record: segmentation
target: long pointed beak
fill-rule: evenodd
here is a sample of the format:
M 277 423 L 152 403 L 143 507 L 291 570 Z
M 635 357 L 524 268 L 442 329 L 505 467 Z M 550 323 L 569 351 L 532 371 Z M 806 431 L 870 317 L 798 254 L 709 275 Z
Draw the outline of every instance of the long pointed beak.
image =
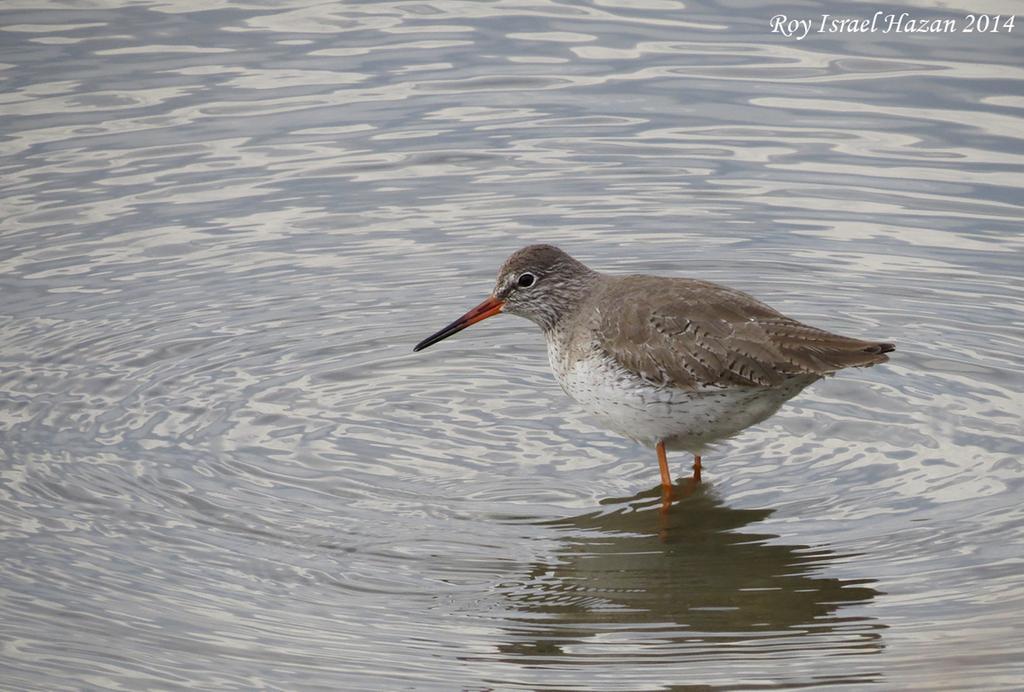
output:
M 416 352 L 422 350 L 466 328 L 475 323 L 500 313 L 504 306 L 504 301 L 491 296 L 439 331 L 418 343 L 412 351 Z

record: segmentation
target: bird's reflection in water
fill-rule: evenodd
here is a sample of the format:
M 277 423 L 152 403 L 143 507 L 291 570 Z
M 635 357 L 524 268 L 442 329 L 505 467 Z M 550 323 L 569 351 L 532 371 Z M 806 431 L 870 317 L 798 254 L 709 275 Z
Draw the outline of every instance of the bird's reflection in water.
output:
M 505 590 L 518 614 L 500 651 L 519 660 L 564 657 L 569 649 L 578 657 L 581 645 L 631 636 L 651 638 L 654 652 L 714 656 L 726 647 L 747 656 L 771 651 L 773 656 L 810 648 L 825 654 L 869 654 L 881 651 L 883 623 L 861 613 L 844 615 L 843 608 L 872 601 L 879 592 L 870 587 L 871 580 L 846 580 L 822 575 L 829 563 L 840 557 L 828 549 L 778 543 L 778 535 L 740 531 L 743 527 L 768 517 L 773 509 L 731 509 L 706 484 L 680 489 L 669 512 L 662 511 L 660 490 L 655 489 L 634 497 L 605 501 L 605 510 L 545 524 L 563 534 L 564 546 L 548 561 L 534 564 L 526 579 Z

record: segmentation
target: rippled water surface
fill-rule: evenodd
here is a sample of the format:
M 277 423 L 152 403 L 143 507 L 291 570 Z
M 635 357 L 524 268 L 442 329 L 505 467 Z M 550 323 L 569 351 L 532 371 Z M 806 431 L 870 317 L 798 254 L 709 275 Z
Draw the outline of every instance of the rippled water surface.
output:
M 597 0 L 330 3 L 161 0 L 39 3 L 8 0 L 0 10 L 0 682 L 3 689 L 252 689 L 542 688 L 610 690 L 847 684 L 880 688 L 1013 689 L 1024 684 L 1021 416 L 1024 385 L 1024 77 L 1022 32 L 975 35 L 814 34 L 801 41 L 769 33 L 770 16 L 817 17 L 811 4 Z M 705 455 L 705 485 L 661 518 L 654 453 L 597 428 L 554 384 L 539 331 L 518 317 L 497 318 L 417 355 L 410 346 L 486 296 L 500 261 L 519 245 L 553 241 L 601 270 L 695 276 L 744 288 L 791 315 L 831 330 L 897 342 L 892 362 L 817 382 L 771 419 Z M 1020 10 L 1016 3 L 956 3 L 936 11 L 923 2 L 885 8 L 927 18 Z M 845 3 L 831 12 L 870 17 L 874 3 Z M 681 476 L 689 460 L 672 455 Z

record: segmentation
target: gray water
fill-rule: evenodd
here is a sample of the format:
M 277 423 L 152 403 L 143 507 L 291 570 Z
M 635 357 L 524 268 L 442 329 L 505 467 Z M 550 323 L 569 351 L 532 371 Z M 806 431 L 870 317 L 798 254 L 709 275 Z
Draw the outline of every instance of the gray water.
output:
M 532 689 L 651 690 L 703 685 L 735 689 L 843 684 L 866 688 L 1009 689 L 1024 685 L 1021 417 L 1024 412 L 1024 176 L 1024 30 L 982 35 L 811 34 L 801 42 L 769 32 L 770 16 L 816 17 L 813 4 L 601 0 L 341 3 L 154 0 L 91 3 L 6 1 L 0 11 L 0 296 L 0 686 L 4 689 Z M 417 355 L 410 347 L 488 295 L 498 264 L 519 245 L 552 241 L 602 270 L 700 277 L 736 286 L 815 326 L 899 344 L 890 363 L 817 382 L 771 419 L 704 455 L 705 485 L 661 520 L 655 455 L 594 425 L 554 384 L 537 328 L 513 316 L 493 319 Z M 1018 3 L 953 1 L 953 7 L 887 6 L 925 19 L 1020 10 Z M 871 16 L 874 3 L 830 4 L 835 15 Z M 671 456 L 681 477 L 689 459 Z

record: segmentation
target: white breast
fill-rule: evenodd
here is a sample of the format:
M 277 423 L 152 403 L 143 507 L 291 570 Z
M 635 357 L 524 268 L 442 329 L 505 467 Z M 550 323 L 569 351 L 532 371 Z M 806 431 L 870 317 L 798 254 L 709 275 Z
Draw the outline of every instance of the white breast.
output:
M 792 382 L 777 388 L 707 386 L 691 389 L 655 385 L 626 370 L 606 357 L 594 356 L 569 362 L 554 339 L 548 338 L 548 353 L 551 367 L 564 391 L 609 429 L 650 447 L 663 440 L 669 449 L 680 449 L 699 454 L 707 444 L 730 436 L 769 417 L 787 400 L 800 391 L 810 381 Z

